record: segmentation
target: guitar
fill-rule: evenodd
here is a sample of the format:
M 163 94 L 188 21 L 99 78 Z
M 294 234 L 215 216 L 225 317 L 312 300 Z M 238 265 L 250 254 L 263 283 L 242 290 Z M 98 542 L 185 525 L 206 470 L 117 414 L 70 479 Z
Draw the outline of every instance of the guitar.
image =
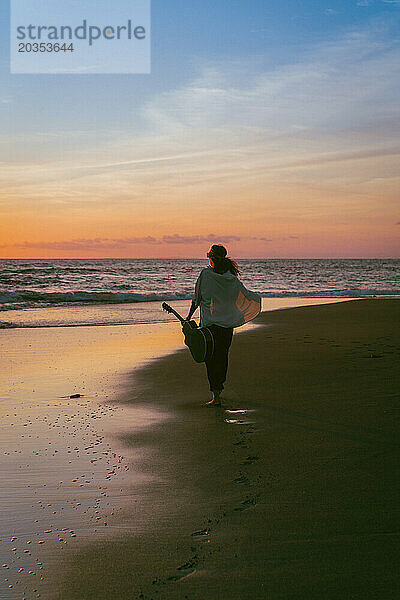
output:
M 197 323 L 193 320 L 189 322 L 184 319 L 181 315 L 166 303 L 163 302 L 162 307 L 166 312 L 174 314 L 182 324 L 182 329 L 184 336 L 184 343 L 188 347 L 193 358 L 198 363 L 203 362 L 213 355 L 214 348 L 214 339 L 212 333 L 208 327 L 198 327 Z

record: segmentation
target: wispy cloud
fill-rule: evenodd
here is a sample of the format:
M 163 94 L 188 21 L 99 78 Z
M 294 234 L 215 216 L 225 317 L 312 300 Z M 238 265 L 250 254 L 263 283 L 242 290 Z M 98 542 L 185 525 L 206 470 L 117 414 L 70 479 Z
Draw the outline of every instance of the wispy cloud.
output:
M 105 238 L 79 239 L 59 241 L 46 241 L 38 242 L 28 241 L 20 243 L 5 245 L 0 246 L 3 248 L 7 247 L 18 248 L 40 249 L 57 250 L 91 250 L 95 249 L 124 247 L 137 244 L 158 244 L 161 242 L 152 236 L 144 236 L 146 237 L 116 238 Z
M 232 241 L 240 241 L 241 237 L 233 235 L 229 235 L 219 236 L 214 234 L 210 234 L 207 236 L 184 236 L 177 234 L 172 235 L 166 235 L 162 237 L 162 242 L 169 244 L 194 244 L 206 242 L 210 242 L 215 243 L 219 240 L 228 243 Z
M 66 251 L 67 250 L 90 250 L 107 249 L 124 248 L 137 245 L 158 245 L 165 244 L 172 245 L 181 244 L 188 245 L 193 244 L 210 243 L 240 241 L 241 237 L 234 235 L 218 235 L 211 233 L 206 236 L 201 235 L 187 236 L 183 236 L 179 234 L 166 235 L 156 238 L 152 236 L 116 238 L 99 238 L 66 240 L 62 241 L 25 242 L 0 246 L 2 248 L 10 247 L 15 248 L 41 249 Z
M 289 63 L 260 70 L 252 60 L 206 64 L 190 82 L 145 101 L 132 118 L 132 127 L 125 132 L 110 131 L 106 139 L 99 136 L 93 144 L 90 132 L 69 133 L 71 150 L 58 162 L 46 153 L 49 138 L 26 139 L 28 159 L 4 160 L 0 165 L 0 199 L 3 212 L 12 212 L 17 204 L 27 212 L 33 206 L 81 214 L 106 215 L 118 214 L 132 222 L 137 238 L 112 238 L 52 243 L 72 246 L 42 246 L 53 250 L 64 249 L 127 247 L 139 244 L 181 246 L 212 241 L 207 234 L 215 222 L 224 223 L 228 218 L 230 230 L 244 241 L 243 232 L 252 231 L 260 243 L 268 243 L 274 236 L 264 235 L 263 224 L 272 219 L 297 222 L 316 222 L 341 212 L 358 223 L 368 215 L 371 223 L 378 198 L 381 213 L 392 223 L 397 219 L 394 210 L 398 182 L 400 67 L 399 47 L 379 23 L 380 31 L 372 25 L 312 47 Z M 183 232 L 162 236 L 175 228 L 176 219 L 182 219 L 182 207 L 198 205 L 202 214 L 197 236 L 185 236 Z M 36 159 L 38 147 L 43 151 L 41 161 Z M 186 215 L 188 223 L 196 220 L 196 215 Z M 5 144 L 5 156 L 10 156 L 10 149 Z M 155 235 L 142 238 L 141 231 Z

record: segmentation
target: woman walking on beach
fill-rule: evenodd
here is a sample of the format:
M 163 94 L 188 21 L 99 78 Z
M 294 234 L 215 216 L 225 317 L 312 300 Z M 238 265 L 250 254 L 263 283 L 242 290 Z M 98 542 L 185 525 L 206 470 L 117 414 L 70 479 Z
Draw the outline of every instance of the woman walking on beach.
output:
M 246 289 L 238 278 L 239 272 L 238 264 L 227 256 L 227 251 L 224 246 L 214 244 L 207 254 L 210 265 L 201 271 L 195 286 L 195 291 L 190 309 L 186 318 L 189 322 L 196 309 L 200 306 L 200 326 L 209 328 L 214 338 L 214 352 L 206 361 L 207 374 L 212 397 L 208 405 L 220 406 L 220 394 L 224 387 L 228 365 L 228 356 L 233 334 L 233 328 L 240 326 L 257 316 L 261 310 L 261 299 L 259 295 Z

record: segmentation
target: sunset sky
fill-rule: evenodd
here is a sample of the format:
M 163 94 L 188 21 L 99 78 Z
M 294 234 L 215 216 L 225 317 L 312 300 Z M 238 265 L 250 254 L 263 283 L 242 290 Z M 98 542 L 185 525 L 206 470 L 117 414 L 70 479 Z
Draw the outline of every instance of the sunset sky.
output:
M 399 50 L 400 0 L 152 0 L 152 74 L 146 75 L 10 75 L 8 1 L 0 5 L 0 257 L 202 257 L 212 241 L 224 242 L 235 257 L 399 257 L 400 54 Z

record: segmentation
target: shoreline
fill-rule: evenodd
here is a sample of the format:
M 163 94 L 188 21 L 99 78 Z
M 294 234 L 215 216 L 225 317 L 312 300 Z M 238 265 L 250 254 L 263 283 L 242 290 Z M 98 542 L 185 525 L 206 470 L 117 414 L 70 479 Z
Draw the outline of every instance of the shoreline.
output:
M 45 307 L 36 307 L 20 309 L 7 309 L 0 312 L 8 320 L 0 320 L 0 331 L 16 329 L 30 329 L 56 327 L 85 327 L 94 326 L 101 327 L 110 326 L 147 325 L 177 322 L 171 316 L 161 310 L 161 301 L 157 301 L 128 304 L 111 304 Z M 262 312 L 306 305 L 316 305 L 354 300 L 350 297 L 280 297 L 278 298 L 262 298 Z M 186 313 L 191 300 L 170 300 L 169 304 L 179 312 Z
M 147 530 L 97 544 L 81 545 L 50 570 L 45 599 L 77 600 L 102 597 L 111 600 L 119 598 L 145 599 L 264 598 L 394 598 L 395 583 L 389 555 L 394 552 L 395 534 L 392 523 L 395 507 L 394 481 L 382 475 L 394 468 L 397 445 L 394 423 L 396 384 L 395 354 L 399 341 L 394 326 L 400 320 L 397 300 L 362 300 L 263 313 L 254 323 L 261 325 L 236 338 L 232 348 L 224 409 L 202 407 L 208 391 L 202 366 L 192 364 L 184 350 L 158 359 L 133 372 L 120 402 L 166 409 L 173 417 L 144 431 L 125 434 L 121 441 L 132 450 L 146 451 L 139 462 L 140 471 L 156 479 L 140 488 L 143 506 L 127 507 L 124 519 L 134 522 L 138 515 L 147 523 Z M 77 574 L 82 570 L 88 575 L 82 582 Z

